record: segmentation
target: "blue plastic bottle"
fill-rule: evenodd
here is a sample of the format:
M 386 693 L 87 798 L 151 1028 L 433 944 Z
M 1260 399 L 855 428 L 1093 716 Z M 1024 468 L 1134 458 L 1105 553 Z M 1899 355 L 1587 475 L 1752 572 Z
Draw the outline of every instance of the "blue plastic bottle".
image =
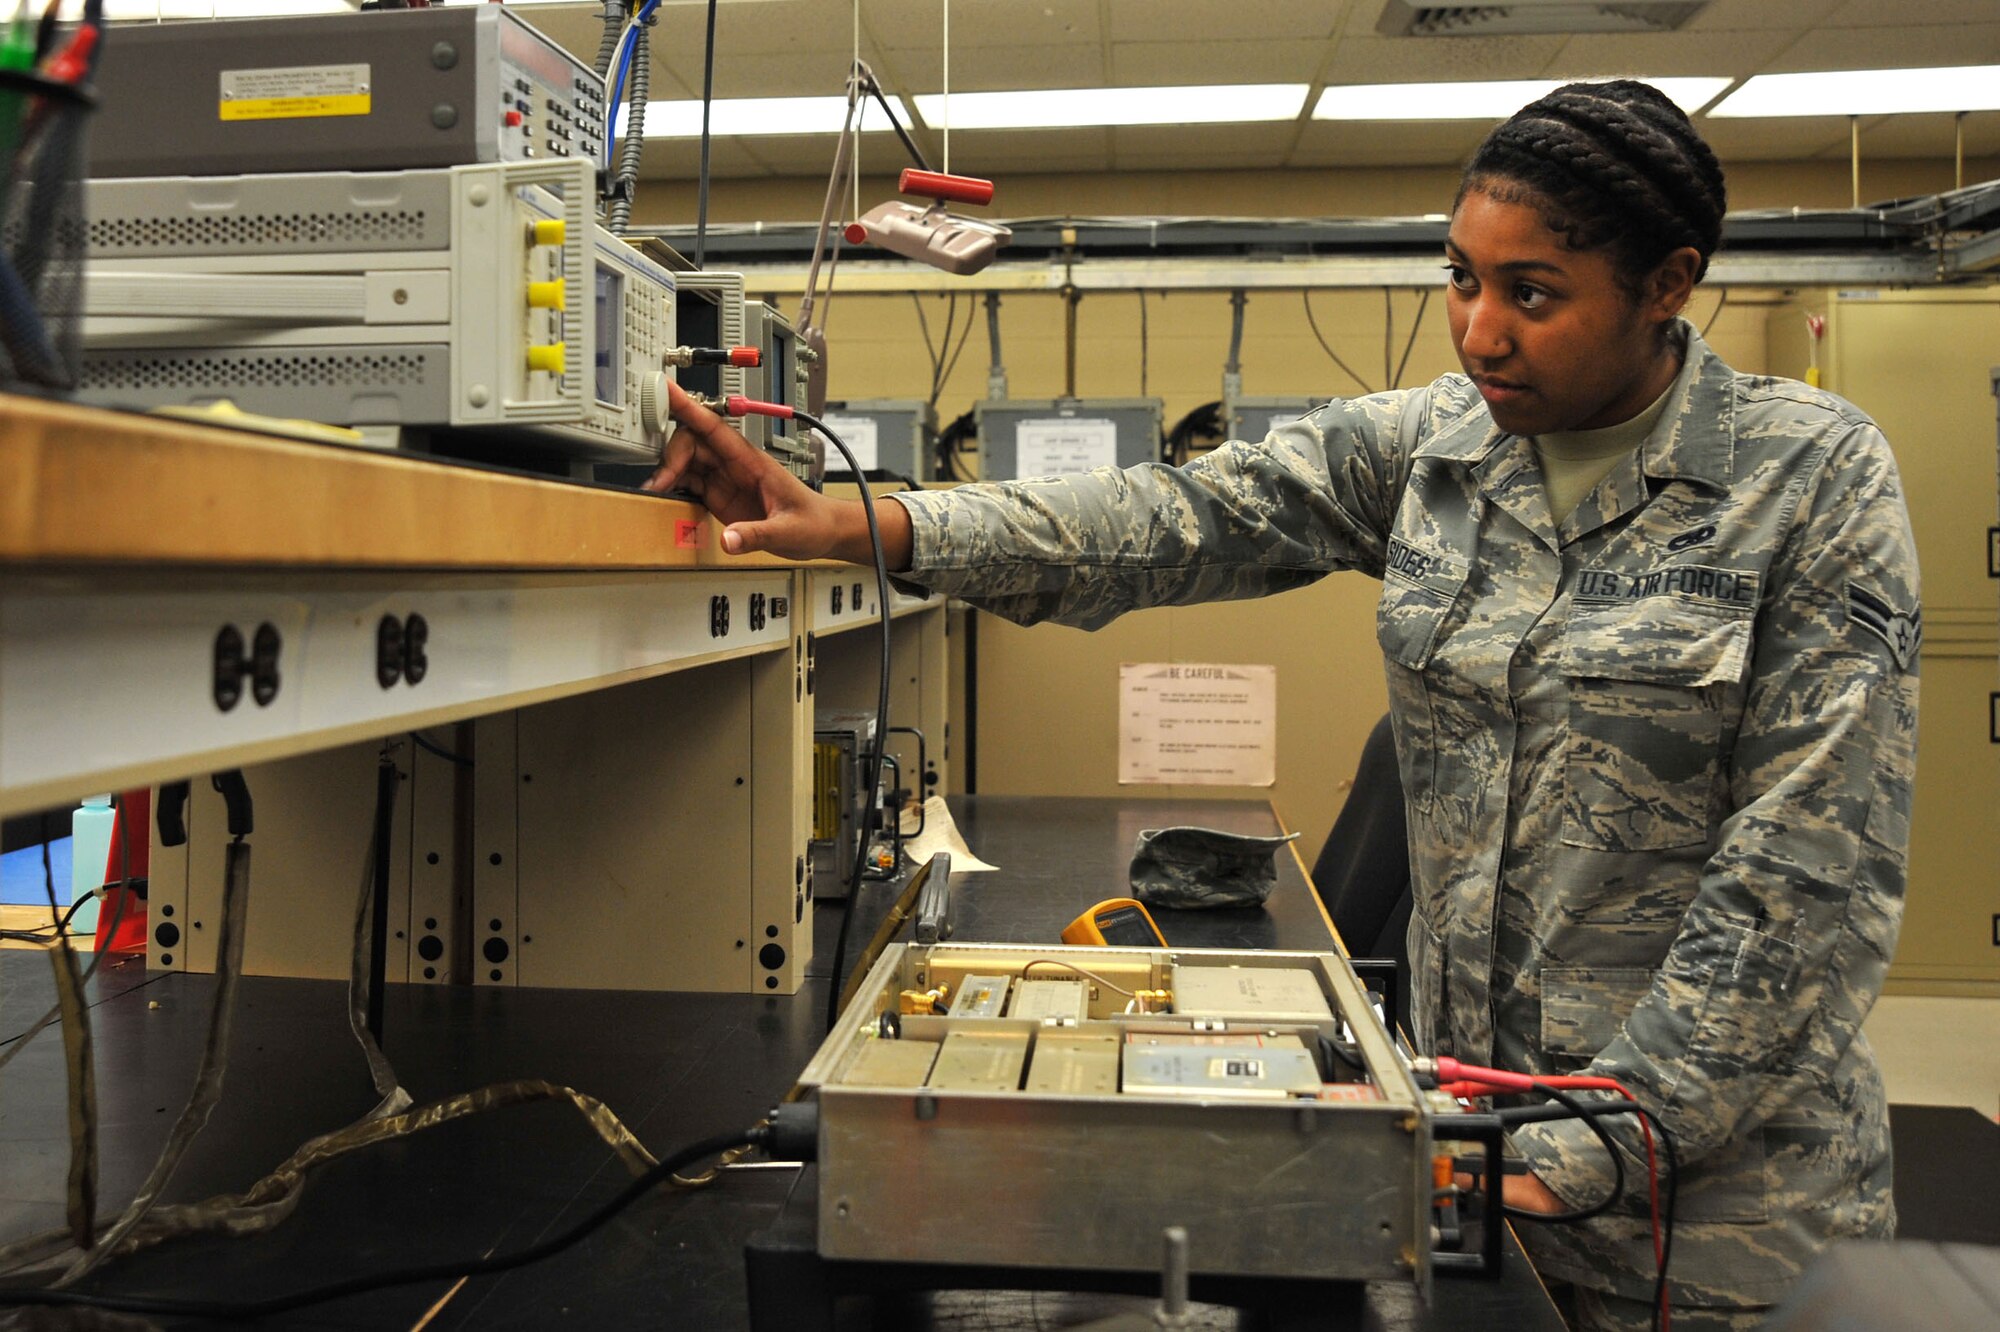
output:
M 95 932 L 100 903 L 93 895 L 102 884 L 117 816 L 109 794 L 87 797 L 72 819 L 71 903 L 90 897 L 72 918 L 70 928 L 73 933 L 88 934 Z

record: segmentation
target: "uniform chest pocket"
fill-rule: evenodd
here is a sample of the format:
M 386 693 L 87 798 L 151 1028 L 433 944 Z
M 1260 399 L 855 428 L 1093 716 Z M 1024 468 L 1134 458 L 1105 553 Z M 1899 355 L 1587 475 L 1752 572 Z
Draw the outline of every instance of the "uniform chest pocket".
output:
M 1377 617 L 1378 640 L 1386 659 L 1391 709 L 1396 717 L 1406 799 L 1417 809 L 1428 808 L 1436 791 L 1438 733 L 1426 671 L 1435 652 L 1440 634 L 1468 575 L 1465 563 L 1453 557 L 1421 550 L 1394 541 Z
M 1562 669 L 1569 691 L 1569 735 L 1562 840 L 1567 845 L 1610 851 L 1649 851 L 1697 845 L 1707 841 L 1722 801 L 1721 763 L 1726 735 L 1732 734 L 1741 708 L 1742 682 L 1752 636 L 1751 608 L 1725 608 L 1667 596 L 1606 605 L 1580 605 L 1572 612 L 1562 643 Z

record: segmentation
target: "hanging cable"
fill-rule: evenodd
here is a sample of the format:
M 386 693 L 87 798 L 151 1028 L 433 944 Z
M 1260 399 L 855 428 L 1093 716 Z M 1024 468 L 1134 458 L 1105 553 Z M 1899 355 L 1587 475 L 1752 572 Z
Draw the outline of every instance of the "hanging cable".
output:
M 960 329 L 957 341 L 945 363 L 938 384 L 938 390 L 934 392 L 929 405 L 934 409 L 944 385 L 948 383 L 963 352 L 976 318 L 968 305 L 967 315 Z
M 1709 316 L 1701 327 L 1700 334 L 1704 340 L 1720 315 L 1729 302 L 1730 296 L 1730 289 L 1725 286 L 1719 289 L 1719 297 L 1717 303 Z
M 651 0 L 634 23 L 635 31 L 630 44 L 630 87 L 625 132 L 619 146 L 618 166 L 614 177 L 612 194 L 606 214 L 606 227 L 615 235 L 623 235 L 627 228 L 640 173 L 644 144 L 644 126 L 649 95 L 650 69 L 650 33 L 655 21 L 653 12 L 659 0 Z M 704 100 L 704 125 L 708 102 Z
M 705 246 L 711 183 L 711 117 L 713 94 L 715 43 L 717 20 L 717 0 L 708 0 L 705 35 L 697 203 L 697 226 L 693 262 L 697 270 L 703 269 L 705 261 Z
M 944 364 L 950 353 L 957 315 L 958 293 L 954 291 L 948 293 L 946 315 L 940 340 L 938 361 L 934 368 L 930 400 L 933 404 L 941 389 L 945 371 Z
M 1410 358 L 1424 319 L 1431 293 L 1428 288 L 1422 292 L 1418 309 L 1401 357 L 1389 385 L 1391 389 L 1399 388 L 1402 376 Z
M 913 291 L 910 295 L 915 309 L 931 370 L 931 382 L 934 390 L 936 386 L 941 359 L 938 349 L 934 343 L 920 294 Z
M 1140 361 L 1139 394 L 1142 398 L 1148 395 L 1149 343 L 1147 296 L 1145 289 L 1141 288 L 1138 292 L 1140 339 Z
M 604 0 L 602 15 L 603 30 L 597 55 L 593 68 L 600 79 L 606 78 L 620 42 L 626 10 L 625 0 Z
M 1320 346 L 1339 368 L 1348 374 L 1361 388 L 1364 394 L 1374 392 L 1373 388 L 1338 355 L 1319 328 L 1310 302 L 1311 290 L 1302 290 L 1302 296 L 1309 325 Z
M 1391 288 L 1385 286 L 1382 290 L 1384 301 L 1384 341 L 1383 346 L 1385 387 L 1393 378 L 1392 360 L 1393 356 L 1394 324 L 1392 294 Z
M 1000 294 L 996 291 L 988 291 L 985 296 L 989 350 L 988 399 L 1003 400 L 1007 395 L 1006 373 L 1003 360 L 999 317 L 1000 307 Z
M 942 66 L 942 104 L 945 110 L 943 133 L 943 171 L 947 176 L 951 173 L 950 59 L 950 0 L 942 0 L 942 14 L 943 20 L 941 50 Z

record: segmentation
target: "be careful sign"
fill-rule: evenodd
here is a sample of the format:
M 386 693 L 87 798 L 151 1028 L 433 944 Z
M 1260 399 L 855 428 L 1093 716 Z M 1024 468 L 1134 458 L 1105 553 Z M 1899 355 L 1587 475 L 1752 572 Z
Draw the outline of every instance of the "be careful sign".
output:
M 1124 784 L 1177 784 L 1269 786 L 1275 782 L 1275 667 L 1271 665 L 1232 665 L 1124 663 L 1120 679 L 1120 782 Z

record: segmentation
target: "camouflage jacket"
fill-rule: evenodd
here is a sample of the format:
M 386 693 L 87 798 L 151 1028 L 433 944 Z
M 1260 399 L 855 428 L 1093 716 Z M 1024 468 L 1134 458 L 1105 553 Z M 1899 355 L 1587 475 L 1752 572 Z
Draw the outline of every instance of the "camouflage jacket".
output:
M 1847 402 L 1795 382 L 1736 374 L 1683 323 L 1686 359 L 1657 427 L 1562 523 L 1552 521 L 1532 443 L 1500 431 L 1464 377 L 1329 405 L 1257 443 L 1233 442 L 1180 470 L 1157 466 L 898 497 L 912 512 L 914 579 L 1016 620 L 1098 625 L 1133 607 L 1263 595 L 1350 568 L 1384 580 L 1377 622 L 1409 811 L 1415 903 L 1410 939 L 1418 1048 L 1516 1070 L 1615 1076 L 1669 1128 L 1682 1160 L 1672 1271 L 1677 1302 L 1751 1306 L 1780 1298 L 1816 1251 L 1837 1237 L 1890 1234 L 1894 1225 L 1885 1093 L 1860 1025 L 1880 989 L 1901 920 L 1914 763 L 1919 622 L 1915 548 L 1891 451 L 1876 425 Z M 1626 1201 L 1588 1225 L 1521 1228 L 1543 1272 L 1646 1300 L 1653 1270 L 1637 1131 L 1624 1118 L 1605 1121 L 1627 1152 Z M 1610 1158 L 1583 1124 L 1518 1129 L 1515 1144 L 1541 1179 L 1572 1206 L 1593 1202 L 1611 1187 Z

